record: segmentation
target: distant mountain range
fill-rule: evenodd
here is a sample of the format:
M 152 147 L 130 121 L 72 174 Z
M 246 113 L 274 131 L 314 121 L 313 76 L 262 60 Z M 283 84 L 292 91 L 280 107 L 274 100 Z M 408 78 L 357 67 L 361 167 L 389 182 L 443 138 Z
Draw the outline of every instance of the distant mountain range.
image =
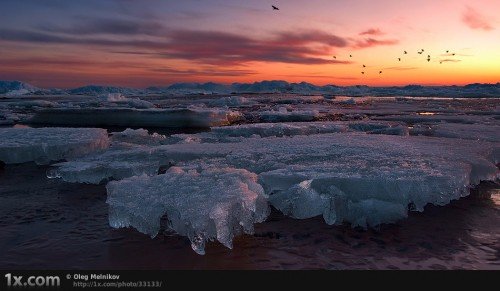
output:
M 0 94 L 4 95 L 20 95 L 32 93 L 41 90 L 29 84 L 18 81 L 0 81 Z
M 348 86 L 340 86 L 332 85 L 318 86 L 307 82 L 291 83 L 280 80 L 274 80 L 249 83 L 234 83 L 229 85 L 210 82 L 206 83 L 178 83 L 163 87 L 150 87 L 143 89 L 120 87 L 92 85 L 70 89 L 41 89 L 19 81 L 0 81 L 0 95 L 10 96 L 25 95 L 76 95 L 97 96 L 112 93 L 119 93 L 127 96 L 134 95 L 163 94 L 171 95 L 175 94 L 230 94 L 253 93 L 285 93 L 308 94 L 319 94 L 337 96 L 386 96 L 439 97 L 500 97 L 500 83 L 492 84 L 484 84 L 476 83 L 463 86 L 423 86 L 419 85 L 372 87 L 364 85 Z

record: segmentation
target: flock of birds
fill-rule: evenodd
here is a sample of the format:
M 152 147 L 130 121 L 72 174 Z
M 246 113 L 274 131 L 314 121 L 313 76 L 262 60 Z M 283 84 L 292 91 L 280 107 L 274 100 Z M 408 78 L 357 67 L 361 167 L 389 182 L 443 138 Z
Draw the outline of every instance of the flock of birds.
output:
M 457 53 L 452 53 L 450 54 L 449 50 L 446 50 L 446 54 L 448 55 L 455 56 L 456 54 Z M 279 8 L 277 6 L 273 5 L 271 5 L 273 10 L 279 10 Z M 423 49 L 422 49 L 417 52 L 417 53 L 421 55 L 423 54 L 425 50 Z M 426 61 L 429 62 L 431 61 L 431 57 L 428 53 Z M 402 59 L 403 58 L 399 57 L 396 59 L 400 62 Z M 407 54 L 409 53 L 405 50 L 404 49 L 403 54 Z M 361 71 L 361 74 L 365 74 L 365 70 Z M 364 63 L 361 67 L 366 68 L 366 66 Z M 383 71 L 381 70 L 380 69 L 379 74 L 382 74 Z M 336 55 L 332 57 L 335 59 L 337 59 Z M 351 53 L 349 56 L 351 58 L 353 57 Z M 444 61 L 439 61 L 440 64 L 444 63 L 442 62 Z
M 454 56 L 457 54 L 455 53 L 450 53 L 449 49 L 445 51 L 446 55 L 450 56 Z M 420 55 L 421 55 L 426 51 L 423 49 L 420 50 L 416 52 Z M 431 57 L 428 53 L 426 61 L 429 62 L 431 61 Z M 407 55 L 409 53 L 405 50 L 404 49 L 403 54 Z M 402 57 L 398 57 L 397 60 L 400 62 L 402 59 Z M 366 68 L 366 64 L 362 64 L 362 68 Z M 349 54 L 349 58 L 353 58 L 352 54 Z M 365 70 L 361 71 L 361 74 L 365 74 Z M 381 70 L 377 73 L 382 74 L 383 71 Z M 338 58 L 334 55 L 333 58 L 336 59 Z M 440 64 L 444 63 L 442 62 L 444 61 L 439 61 Z

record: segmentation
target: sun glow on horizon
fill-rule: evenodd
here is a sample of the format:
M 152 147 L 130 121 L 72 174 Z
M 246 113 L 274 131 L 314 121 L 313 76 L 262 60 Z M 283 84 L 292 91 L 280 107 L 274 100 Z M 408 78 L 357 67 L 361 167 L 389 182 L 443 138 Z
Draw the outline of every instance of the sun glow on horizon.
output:
M 103 1 L 90 0 L 81 3 L 53 0 L 42 3 L 35 1 L 24 1 L 20 10 L 20 1 L 5 0 L 0 11 L 0 79 L 20 80 L 42 87 L 71 87 L 90 84 L 98 84 L 140 87 L 171 84 L 177 82 L 210 82 L 226 83 L 268 80 L 304 81 L 319 85 L 350 85 L 363 84 L 375 86 L 418 84 L 427 85 L 441 85 L 500 82 L 500 50 L 499 19 L 492 11 L 500 11 L 500 2 L 496 1 L 398 1 L 384 0 L 375 2 L 366 0 L 348 1 L 313 0 L 304 5 L 303 1 L 276 1 L 280 11 L 273 11 L 268 1 L 184 1 L 180 3 L 152 0 L 147 2 L 131 1 L 126 6 L 115 0 Z

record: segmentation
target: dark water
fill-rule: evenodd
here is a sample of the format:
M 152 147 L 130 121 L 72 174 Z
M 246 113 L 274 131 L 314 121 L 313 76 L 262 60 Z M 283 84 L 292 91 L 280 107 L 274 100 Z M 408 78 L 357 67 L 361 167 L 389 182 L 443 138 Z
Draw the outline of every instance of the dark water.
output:
M 423 213 L 412 213 L 409 218 L 394 225 L 385 225 L 372 230 L 353 229 L 348 226 L 328 226 L 319 218 L 300 220 L 287 218 L 274 211 L 267 221 L 256 226 L 256 234 L 238 237 L 234 243 L 234 249 L 230 250 L 217 243 L 211 243 L 207 247 L 205 256 L 196 255 L 191 249 L 188 239 L 171 234 L 164 233 L 153 239 L 132 229 L 113 229 L 108 226 L 105 186 L 101 185 L 89 185 L 71 184 L 45 178 L 46 167 L 40 167 L 33 164 L 0 166 L 0 269 L 50 269 L 71 268 L 94 269 L 330 269 L 500 269 L 500 187 L 491 183 L 483 184 L 469 196 L 444 207 L 429 206 Z

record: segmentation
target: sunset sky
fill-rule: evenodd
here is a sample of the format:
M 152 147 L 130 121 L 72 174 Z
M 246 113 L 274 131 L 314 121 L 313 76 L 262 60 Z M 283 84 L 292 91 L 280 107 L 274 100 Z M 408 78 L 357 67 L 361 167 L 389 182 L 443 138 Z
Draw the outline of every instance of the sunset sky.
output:
M 500 0 L 429 0 L 409 1 L 387 0 L 374 1 L 366 0 L 279 0 L 228 1 L 216 0 L 180 1 L 158 0 L 87 0 L 83 1 L 53 0 L 2 0 L 0 4 L 0 80 L 19 80 L 43 87 L 72 87 L 91 84 L 143 87 L 181 82 L 218 82 L 225 83 L 270 80 L 305 81 L 321 85 L 326 84 L 348 85 L 363 84 L 378 86 L 391 85 L 422 84 L 426 85 L 500 82 Z M 270 5 L 277 5 L 280 11 L 273 11 Z M 423 54 L 416 53 L 423 48 Z

